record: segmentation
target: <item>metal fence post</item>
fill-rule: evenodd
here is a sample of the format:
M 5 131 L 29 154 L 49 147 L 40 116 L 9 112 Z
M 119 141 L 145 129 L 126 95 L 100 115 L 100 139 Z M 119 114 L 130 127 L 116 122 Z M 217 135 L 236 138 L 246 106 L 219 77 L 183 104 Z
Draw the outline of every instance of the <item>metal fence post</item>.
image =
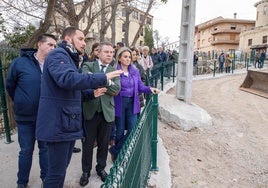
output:
M 0 87 L 1 101 L 2 111 L 3 115 L 4 123 L 6 138 L 6 143 L 10 143 L 12 142 L 11 139 L 9 123 L 7 111 L 7 106 L 6 102 L 5 91 L 3 75 L 3 69 L 2 62 L 1 57 L 2 59 L 2 54 L 0 54 Z
M 157 138 L 158 122 L 158 96 L 159 95 L 155 94 L 152 96 L 153 98 L 152 110 L 153 114 L 153 123 L 152 130 L 153 128 L 152 135 L 152 165 L 151 170 L 154 171 L 158 171 L 159 169 L 157 165 L 157 145 L 158 141 Z
M 172 78 L 173 84 L 175 81 L 175 63 L 177 62 L 173 61 L 172 62 Z
M 234 60 L 232 60 L 232 75 L 234 71 Z
M 214 68 L 213 73 L 213 77 L 215 77 L 216 67 L 216 61 L 214 61 Z
M 161 83 L 161 89 L 163 92 L 164 84 L 164 65 L 165 67 L 164 62 L 162 62 L 161 65 L 161 67 L 160 71 L 161 69 L 161 74 L 159 75 L 161 75 L 160 79 Z M 168 63 L 167 61 L 166 63 Z

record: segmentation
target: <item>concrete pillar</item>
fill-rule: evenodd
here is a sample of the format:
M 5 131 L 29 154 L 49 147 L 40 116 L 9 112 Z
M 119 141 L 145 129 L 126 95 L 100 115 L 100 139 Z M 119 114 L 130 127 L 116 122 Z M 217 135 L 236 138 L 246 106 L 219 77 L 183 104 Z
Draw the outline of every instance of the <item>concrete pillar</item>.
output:
M 194 36 L 195 22 L 195 18 L 196 0 L 183 0 L 182 3 L 181 21 L 180 38 L 179 54 L 178 65 L 177 78 L 176 91 L 176 95 L 177 99 L 185 101 L 185 102 L 189 103 L 191 102 L 192 84 L 193 65 L 194 45 Z

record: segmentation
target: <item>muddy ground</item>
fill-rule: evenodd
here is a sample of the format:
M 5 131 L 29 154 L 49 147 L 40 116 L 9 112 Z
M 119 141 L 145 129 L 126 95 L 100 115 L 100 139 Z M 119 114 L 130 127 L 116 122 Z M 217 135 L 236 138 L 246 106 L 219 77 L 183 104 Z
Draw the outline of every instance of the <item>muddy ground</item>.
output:
M 192 90 L 192 103 L 196 104 L 208 112 L 213 119 L 213 123 L 212 127 L 205 129 L 195 129 L 188 132 L 179 129 L 175 129 L 167 125 L 160 122 L 159 127 L 159 134 L 162 139 L 170 157 L 170 163 L 172 179 L 172 188 L 200 188 L 228 188 L 232 187 L 239 188 L 261 188 L 268 187 L 268 99 L 242 91 L 238 88 L 244 80 L 246 73 L 239 75 L 234 75 L 208 80 L 199 80 L 193 81 Z M 175 87 L 169 91 L 169 94 L 175 94 Z

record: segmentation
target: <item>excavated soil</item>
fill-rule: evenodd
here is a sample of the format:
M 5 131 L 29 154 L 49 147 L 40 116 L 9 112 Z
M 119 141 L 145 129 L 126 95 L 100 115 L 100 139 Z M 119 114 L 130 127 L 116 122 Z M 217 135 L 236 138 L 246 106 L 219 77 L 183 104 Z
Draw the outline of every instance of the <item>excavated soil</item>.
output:
M 215 79 L 193 81 L 192 88 L 192 103 L 196 104 L 208 112 L 213 119 L 213 126 L 205 129 L 195 129 L 188 132 L 175 128 L 160 122 L 159 125 L 159 134 L 162 139 L 170 157 L 170 163 L 172 179 L 172 188 L 229 188 L 233 187 L 238 188 L 261 188 L 268 187 L 268 99 L 239 90 L 239 86 L 243 83 L 246 74 L 240 75 L 231 75 Z M 175 87 L 167 92 L 175 95 Z

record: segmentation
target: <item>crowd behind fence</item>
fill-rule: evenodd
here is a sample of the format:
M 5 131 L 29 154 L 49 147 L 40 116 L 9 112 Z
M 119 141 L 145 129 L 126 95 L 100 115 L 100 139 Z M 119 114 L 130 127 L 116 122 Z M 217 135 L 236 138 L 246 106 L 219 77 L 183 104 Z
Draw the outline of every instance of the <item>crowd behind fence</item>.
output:
M 10 131 L 15 130 L 15 124 L 13 110 L 12 106 L 12 102 L 5 92 L 5 86 L 4 88 L 5 79 L 9 65 L 12 60 L 19 55 L 19 50 L 11 48 L 6 47 L 1 49 L 0 54 L 2 79 L 0 84 L 1 98 L 1 107 L 0 130 L 0 136 L 2 137 L 6 136 L 8 142 L 10 142 Z M 159 87 L 162 91 L 166 82 L 169 81 L 175 82 L 177 72 L 177 68 L 178 58 L 179 54 L 171 54 L 175 56 L 168 61 L 160 63 L 154 66 L 150 70 L 148 69 L 146 74 L 148 82 L 147 85 L 150 85 L 154 87 Z M 200 52 L 197 53 L 198 59 L 198 64 L 193 66 L 193 75 L 202 75 L 207 74 L 215 77 L 219 73 L 218 53 L 206 53 Z M 231 53 L 230 56 L 232 60 L 231 73 L 234 73 L 235 69 L 247 68 L 254 66 L 254 62 L 255 50 L 250 53 Z M 157 72 L 157 74 L 152 75 L 151 72 Z
M 120 188 L 136 187 L 138 188 L 147 186 L 149 177 L 150 171 L 158 171 L 157 162 L 157 150 L 158 102 L 157 95 L 147 95 L 146 104 L 135 127 L 132 131 L 118 157 L 110 171 L 109 175 L 102 187 L 103 188 L 117 187 Z M 0 56 L 0 68 L 1 72 L 0 79 L 1 101 L 1 118 L 0 131 L 2 138 L 5 135 L 7 143 L 11 142 L 10 135 L 11 131 L 15 129 L 14 112 L 13 114 L 12 102 L 6 94 L 4 84 L 7 71 L 12 60 L 19 55 L 19 50 L 7 49 L 1 49 Z M 167 80 L 174 82 L 177 74 L 177 61 L 176 59 L 160 63 L 156 65 L 150 70 L 148 69 L 146 73 L 147 77 L 147 84 L 151 84 L 155 87 L 160 87 L 162 91 Z M 200 67 L 205 66 L 214 71 L 208 73 L 214 76 L 217 72 L 217 58 L 209 59 L 205 59 L 201 57 L 196 67 L 194 65 L 193 70 L 196 68 L 196 74 L 208 74 L 207 72 L 201 71 Z M 251 61 L 247 57 L 245 58 L 238 59 L 233 55 L 232 62 L 232 72 L 238 68 L 247 68 L 255 62 Z M 149 74 L 152 70 L 158 72 L 154 75 Z

